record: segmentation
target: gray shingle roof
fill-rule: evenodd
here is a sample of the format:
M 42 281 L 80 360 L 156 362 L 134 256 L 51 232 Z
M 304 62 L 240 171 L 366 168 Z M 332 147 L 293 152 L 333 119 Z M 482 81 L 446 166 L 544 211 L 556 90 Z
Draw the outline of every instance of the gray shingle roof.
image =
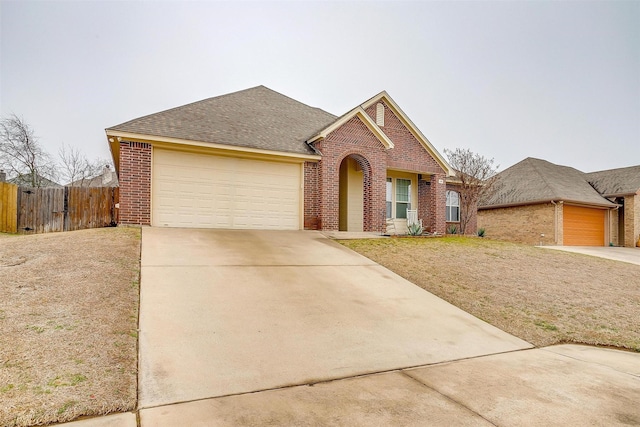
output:
M 593 172 L 585 174 L 587 181 L 599 192 L 605 196 L 625 195 L 634 194 L 640 190 L 640 165 L 629 167 Z
M 299 102 L 263 86 L 259 86 L 237 92 L 207 99 L 135 119 L 109 128 L 110 130 L 220 144 L 302 154 L 316 154 L 305 142 L 306 139 L 335 120 L 336 116 L 322 110 Z
M 479 203 L 480 207 L 526 204 L 534 202 L 557 201 L 561 200 L 601 206 L 613 206 L 615 205 L 600 195 L 587 181 L 584 173 L 571 167 L 557 165 L 544 160 L 532 158 L 527 158 L 522 161 L 499 173 L 493 193 Z

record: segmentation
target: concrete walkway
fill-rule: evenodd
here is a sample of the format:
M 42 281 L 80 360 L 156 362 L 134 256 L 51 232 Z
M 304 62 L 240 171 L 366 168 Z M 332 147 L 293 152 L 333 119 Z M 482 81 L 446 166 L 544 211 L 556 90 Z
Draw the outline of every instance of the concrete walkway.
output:
M 94 418 L 70 424 L 74 427 L 112 427 L 196 425 L 235 426 L 278 425 L 403 426 L 640 425 L 640 354 L 575 345 L 563 345 L 537 349 L 465 313 L 376 264 L 315 232 L 223 231 L 144 228 L 143 235 L 140 336 L 139 412 Z
M 640 265 L 640 248 L 614 247 L 574 246 L 539 246 L 545 249 L 550 249 L 587 255 L 623 262 Z

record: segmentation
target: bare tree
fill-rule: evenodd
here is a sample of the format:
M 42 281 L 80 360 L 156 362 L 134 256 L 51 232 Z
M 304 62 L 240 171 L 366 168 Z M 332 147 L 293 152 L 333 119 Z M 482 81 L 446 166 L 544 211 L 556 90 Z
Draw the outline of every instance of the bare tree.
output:
M 83 186 L 89 180 L 100 173 L 102 165 L 102 161 L 90 162 L 87 158 L 77 147 L 67 146 L 64 142 L 58 152 L 59 168 L 61 178 L 65 184 L 72 185 Z
M 42 147 L 30 126 L 21 118 L 13 114 L 0 120 L 0 168 L 4 168 L 7 172 L 22 183 L 34 187 L 46 186 L 55 179 L 55 166 L 49 155 Z
M 469 223 L 477 209 L 478 201 L 485 195 L 490 193 L 495 182 L 496 173 L 499 166 L 494 166 L 494 158 L 488 159 L 467 149 L 456 148 L 454 151 L 446 149 L 444 151 L 449 160 L 449 163 L 456 172 L 456 176 L 460 183 L 460 233 L 464 234 Z

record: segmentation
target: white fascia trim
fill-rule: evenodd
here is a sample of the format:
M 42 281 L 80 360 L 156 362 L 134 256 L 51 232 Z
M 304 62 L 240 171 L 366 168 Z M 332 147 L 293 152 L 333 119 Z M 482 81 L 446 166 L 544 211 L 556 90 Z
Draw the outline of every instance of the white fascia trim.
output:
M 147 142 L 152 144 L 155 142 L 174 144 L 184 146 L 191 146 L 242 153 L 259 154 L 270 156 L 284 157 L 308 160 L 321 160 L 321 156 L 317 155 L 311 155 L 260 149 L 245 147 L 232 146 L 223 144 L 195 141 L 176 138 L 139 134 L 119 131 L 107 130 L 107 136 L 113 138 L 120 138 L 124 140 L 135 142 Z
M 394 144 L 373 120 L 368 115 L 360 105 L 338 119 L 330 125 L 322 130 L 317 134 L 309 139 L 308 142 L 311 143 L 319 139 L 327 138 L 326 136 L 340 127 L 352 118 L 357 116 L 386 148 L 387 149 L 394 148 Z
M 383 99 L 390 107 L 419 142 L 435 157 L 437 162 L 442 166 L 450 177 L 455 176 L 455 172 L 445 159 L 408 117 L 388 94 L 386 91 L 382 91 L 377 95 L 372 98 L 360 106 L 364 109 L 367 108 Z
M 598 209 L 613 209 L 619 206 L 619 205 L 613 203 L 607 204 L 590 203 L 560 199 L 539 199 L 537 200 L 508 203 L 480 206 L 478 206 L 477 210 L 485 210 L 505 208 L 523 206 L 540 204 L 553 203 L 565 204 L 574 206 Z

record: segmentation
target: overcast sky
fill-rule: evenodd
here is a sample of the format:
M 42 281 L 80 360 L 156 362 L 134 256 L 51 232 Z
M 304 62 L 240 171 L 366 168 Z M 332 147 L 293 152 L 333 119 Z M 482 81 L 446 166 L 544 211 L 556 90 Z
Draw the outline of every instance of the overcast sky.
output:
M 640 165 L 640 1 L 631 1 L 367 2 L 204 2 L 109 1 L 105 2 L 1 1 L 0 114 L 16 113 L 31 125 L 45 147 L 54 155 L 63 142 L 81 148 L 90 158 L 110 156 L 104 129 L 144 115 L 261 84 L 304 103 L 340 115 L 385 89 L 441 153 L 445 148 L 466 148 L 496 160 L 502 170 L 529 156 L 589 171 Z

